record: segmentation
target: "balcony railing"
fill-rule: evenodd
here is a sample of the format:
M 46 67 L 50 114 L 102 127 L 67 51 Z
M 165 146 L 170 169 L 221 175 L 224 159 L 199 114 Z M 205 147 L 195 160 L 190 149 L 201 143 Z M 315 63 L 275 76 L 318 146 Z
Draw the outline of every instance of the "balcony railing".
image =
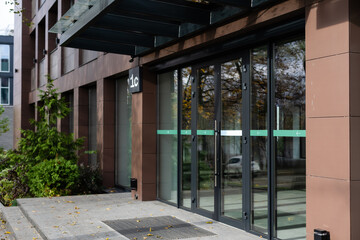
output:
M 47 82 L 47 77 L 45 75 L 45 58 L 41 60 L 39 66 L 39 87 L 40 87 L 46 84 Z
M 63 74 L 65 74 L 73 70 L 75 66 L 75 49 L 71 48 L 63 48 Z
M 59 49 L 57 49 L 51 53 L 50 56 L 50 65 L 49 74 L 52 79 L 57 79 L 59 76 L 59 59 L 60 61 L 59 54 L 60 53 Z
M 32 67 L 31 72 L 31 89 L 32 91 L 36 89 L 36 84 L 35 71 L 35 67 L 36 66 Z

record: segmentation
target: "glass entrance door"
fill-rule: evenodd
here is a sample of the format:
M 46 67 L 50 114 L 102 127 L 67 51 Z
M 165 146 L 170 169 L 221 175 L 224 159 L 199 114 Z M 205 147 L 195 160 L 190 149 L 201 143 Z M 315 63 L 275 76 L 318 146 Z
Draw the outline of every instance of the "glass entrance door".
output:
M 246 175 L 244 169 L 246 158 L 244 155 L 243 138 L 244 121 L 243 117 L 244 113 L 243 102 L 245 92 L 243 92 L 243 85 L 247 70 L 244 56 L 233 60 L 225 62 L 220 65 L 220 88 L 221 86 L 220 99 L 221 103 L 220 108 L 220 151 L 220 183 L 219 188 L 220 202 L 220 218 L 224 217 L 235 220 L 242 220 L 243 216 L 243 189 L 244 183 L 243 179 Z
M 244 145 L 248 142 L 243 140 L 246 136 L 245 132 L 249 132 L 248 127 L 245 131 L 247 114 L 243 114 L 249 109 L 243 106 L 243 98 L 248 93 L 243 92 L 249 78 L 247 54 L 243 54 L 231 60 L 219 61 L 213 64 L 194 67 L 193 97 L 192 108 L 197 110 L 192 112 L 193 153 L 192 158 L 193 167 L 192 172 L 193 186 L 192 197 L 194 210 L 213 218 L 230 223 L 239 227 L 243 226 L 244 209 L 243 205 L 246 198 L 243 190 L 244 186 L 249 184 L 248 171 L 242 169 L 250 168 L 249 158 L 244 155 Z

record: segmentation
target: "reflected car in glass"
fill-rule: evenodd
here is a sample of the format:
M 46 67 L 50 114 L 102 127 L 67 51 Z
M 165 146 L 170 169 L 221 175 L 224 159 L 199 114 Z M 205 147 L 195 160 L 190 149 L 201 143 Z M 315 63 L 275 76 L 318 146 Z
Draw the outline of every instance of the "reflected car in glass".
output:
M 234 156 L 229 159 L 225 165 L 224 173 L 226 174 L 233 175 L 238 175 L 242 174 L 242 156 L 240 155 L 238 156 Z M 258 174 L 260 171 L 260 166 L 257 162 L 253 161 L 251 163 L 252 174 Z

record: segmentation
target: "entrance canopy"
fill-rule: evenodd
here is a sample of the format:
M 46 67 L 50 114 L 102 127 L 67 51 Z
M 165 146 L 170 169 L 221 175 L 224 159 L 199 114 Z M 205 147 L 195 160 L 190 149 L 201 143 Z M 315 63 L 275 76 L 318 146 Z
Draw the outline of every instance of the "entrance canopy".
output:
M 212 25 L 220 22 L 228 20 L 237 15 L 242 14 L 254 7 L 255 7 L 270 0 L 78 0 L 54 26 L 50 30 L 50 32 L 62 34 L 60 40 L 60 46 L 107 52 L 136 56 L 144 54 L 169 42 L 173 42 L 195 32 L 203 30 Z

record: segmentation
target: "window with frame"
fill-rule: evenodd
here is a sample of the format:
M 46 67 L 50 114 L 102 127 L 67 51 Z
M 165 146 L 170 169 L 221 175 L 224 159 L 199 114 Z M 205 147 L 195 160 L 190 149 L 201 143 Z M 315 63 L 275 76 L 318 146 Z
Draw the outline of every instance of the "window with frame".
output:
M 9 105 L 10 103 L 10 79 L 8 78 L 0 78 L 1 85 L 0 88 L 0 104 L 3 105 Z
M 10 72 L 10 45 L 0 44 L 0 57 L 1 63 L 0 68 L 0 72 Z

